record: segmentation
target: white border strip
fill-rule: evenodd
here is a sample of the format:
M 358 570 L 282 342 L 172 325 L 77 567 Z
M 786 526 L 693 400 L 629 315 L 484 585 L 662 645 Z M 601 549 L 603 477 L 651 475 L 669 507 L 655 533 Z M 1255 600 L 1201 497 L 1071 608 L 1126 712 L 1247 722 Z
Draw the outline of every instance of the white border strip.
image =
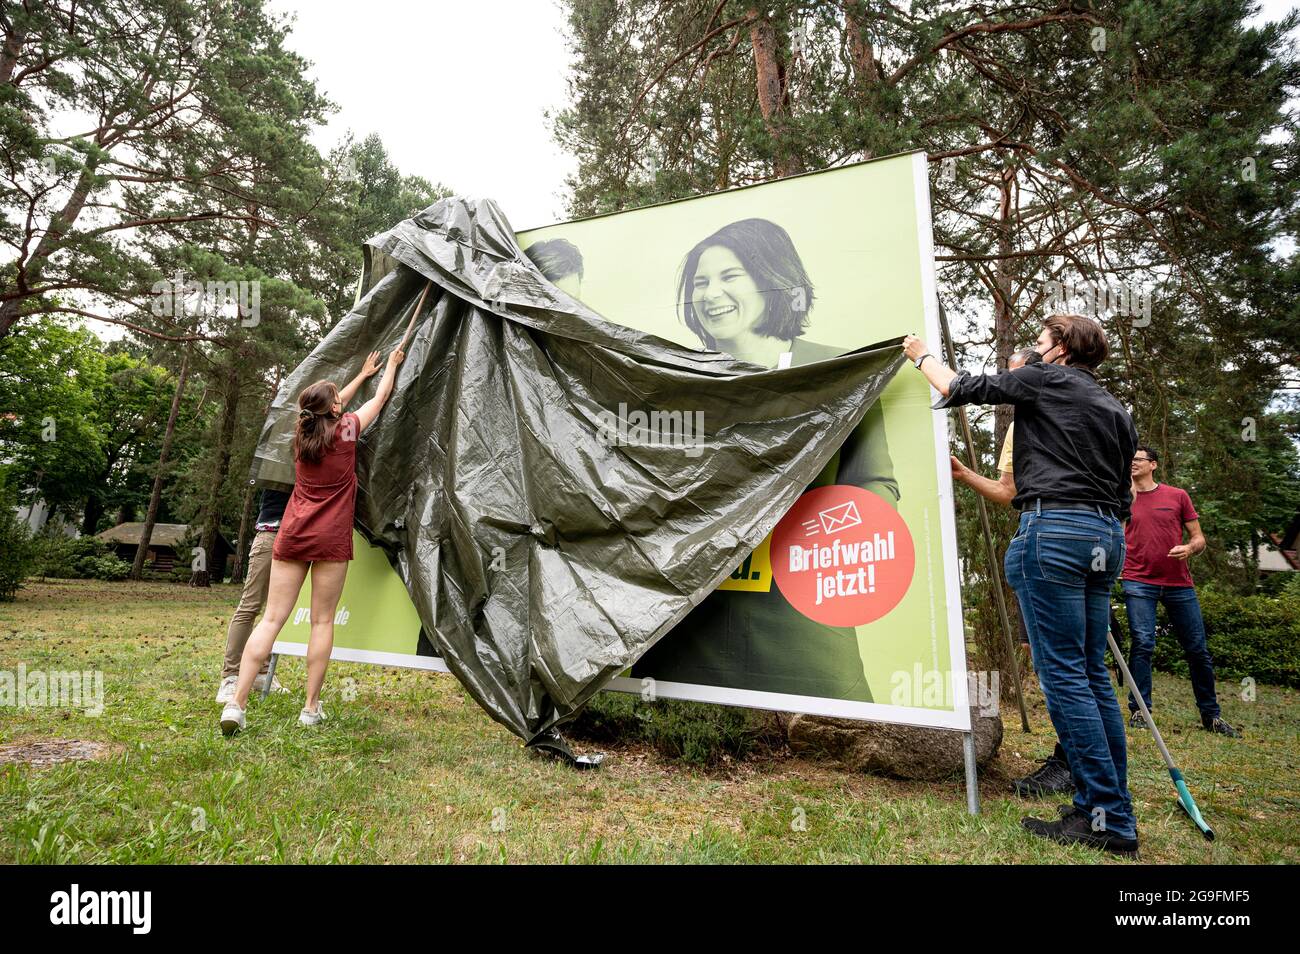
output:
M 949 462 L 950 450 L 947 410 L 933 410 L 932 415 L 939 498 L 940 532 L 945 571 L 945 589 L 948 607 L 948 635 L 955 715 L 954 727 L 969 730 L 970 722 L 962 608 L 959 571 L 953 485 Z M 937 346 L 942 340 L 938 314 L 937 281 L 934 257 L 928 162 L 926 153 L 918 152 L 912 156 L 919 257 L 924 300 L 925 334 L 929 343 Z M 932 404 L 942 396 L 931 387 Z
M 954 711 L 835 699 L 654 680 L 656 698 L 683 700 L 758 709 L 961 730 L 970 727 L 954 724 Z M 331 654 L 331 660 L 372 664 L 445 673 L 451 672 L 442 658 L 336 647 Z M 620 676 L 611 680 L 604 690 L 641 695 L 645 688 L 641 678 Z M 291 642 L 277 642 L 272 650 L 279 655 L 306 657 L 307 644 Z M 962 696 L 967 695 L 964 681 L 960 688 Z M 959 689 L 954 681 L 953 696 L 957 696 Z
M 653 680 L 655 698 L 677 699 L 775 711 L 959 730 L 966 731 L 970 726 L 955 724 L 956 713 L 952 710 L 901 706 L 712 686 L 705 686 Z M 609 690 L 641 695 L 645 690 L 642 679 L 633 677 L 616 677 L 605 687 Z M 966 696 L 966 688 L 963 684 L 960 695 Z M 955 684 L 952 695 L 958 695 Z
M 335 646 L 331 653 L 331 660 L 375 664 L 403 668 L 450 673 L 449 669 L 441 657 L 348 648 L 342 648 Z M 272 651 L 279 655 L 303 657 L 307 656 L 307 643 L 276 641 Z

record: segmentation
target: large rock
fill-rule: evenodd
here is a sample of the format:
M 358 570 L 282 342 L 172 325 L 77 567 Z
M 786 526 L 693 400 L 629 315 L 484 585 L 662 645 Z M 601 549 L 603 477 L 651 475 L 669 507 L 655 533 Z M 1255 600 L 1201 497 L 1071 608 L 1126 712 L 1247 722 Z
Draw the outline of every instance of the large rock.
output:
M 834 758 L 853 770 L 915 780 L 940 780 L 964 771 L 962 733 L 922 727 L 861 721 L 843 718 L 793 714 L 785 720 L 789 745 L 796 754 Z M 999 716 L 979 716 L 978 709 L 972 708 L 971 718 L 975 736 L 977 764 L 983 768 L 995 757 L 1003 737 L 1003 726 Z

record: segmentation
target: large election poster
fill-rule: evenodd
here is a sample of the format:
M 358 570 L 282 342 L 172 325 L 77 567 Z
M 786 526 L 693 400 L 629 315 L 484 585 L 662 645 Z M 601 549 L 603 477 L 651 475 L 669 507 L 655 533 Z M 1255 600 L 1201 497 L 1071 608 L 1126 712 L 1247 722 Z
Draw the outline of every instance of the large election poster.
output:
M 969 728 L 946 416 L 931 409 L 932 394 L 922 375 L 905 366 L 836 455 L 771 534 L 730 576 L 610 688 L 657 696 L 958 729 Z M 710 195 L 518 232 L 518 243 L 548 279 L 607 318 L 682 344 L 716 350 L 771 368 L 809 363 L 911 332 L 939 341 L 926 156 L 912 153 Z M 384 555 L 359 538 L 336 620 L 335 659 L 446 669 L 423 634 L 404 587 Z M 309 631 L 309 593 L 307 587 L 275 651 L 303 655 Z

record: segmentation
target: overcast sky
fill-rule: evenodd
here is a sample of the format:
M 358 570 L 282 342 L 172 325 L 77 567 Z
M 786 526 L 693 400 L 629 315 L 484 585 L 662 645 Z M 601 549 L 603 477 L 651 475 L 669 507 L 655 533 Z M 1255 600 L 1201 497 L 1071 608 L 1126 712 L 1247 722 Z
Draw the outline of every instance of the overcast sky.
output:
M 320 89 L 340 107 L 330 124 L 315 135 L 317 146 L 327 152 L 350 129 L 358 140 L 377 131 L 400 170 L 444 184 L 458 193 L 496 199 L 517 231 L 565 219 L 562 195 L 565 177 L 575 166 L 554 142 L 544 113 L 567 105 L 566 79 L 570 58 L 563 32 L 564 15 L 557 0 L 330 0 L 270 0 L 271 9 L 297 17 L 289 45 L 313 64 L 311 71 Z M 1296 0 L 1263 0 L 1260 19 L 1275 20 L 1294 7 Z
M 339 108 L 331 123 L 315 136 L 317 146 L 326 152 L 351 129 L 358 141 L 375 131 L 402 172 L 421 175 L 459 193 L 496 199 L 517 231 L 565 219 L 561 194 L 565 177 L 576 165 L 554 144 L 544 111 L 557 110 L 568 102 L 565 81 L 570 56 L 562 31 L 565 17 L 556 0 L 424 0 L 348 0 L 270 0 L 271 10 L 296 16 L 289 46 L 309 61 L 316 84 Z

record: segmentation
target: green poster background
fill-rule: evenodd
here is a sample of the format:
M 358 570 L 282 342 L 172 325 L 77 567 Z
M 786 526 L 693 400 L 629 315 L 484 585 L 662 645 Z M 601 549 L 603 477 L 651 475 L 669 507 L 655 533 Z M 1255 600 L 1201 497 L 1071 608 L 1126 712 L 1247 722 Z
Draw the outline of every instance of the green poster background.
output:
M 925 156 L 913 153 L 706 196 L 517 233 L 521 248 L 562 237 L 582 252 L 583 275 L 555 282 L 607 318 L 697 348 L 702 344 L 679 317 L 677 279 L 685 255 L 695 244 L 727 224 L 752 217 L 771 220 L 788 232 L 816 292 L 804 339 L 841 352 L 912 332 L 938 342 Z M 900 603 L 883 618 L 857 628 L 858 649 L 873 702 L 824 699 L 703 686 L 658 685 L 658 694 L 737 704 L 963 728 L 968 724 L 945 417 L 931 409 L 932 394 L 923 377 L 906 364 L 881 398 L 885 430 L 900 495 L 897 508 L 911 534 L 916 553 L 914 576 Z M 347 623 L 336 626 L 335 657 L 441 669 L 440 660 L 416 654 L 419 625 L 406 592 L 384 556 L 360 540 L 340 605 Z M 277 651 L 304 653 L 309 626 L 290 623 L 281 635 Z M 613 687 L 639 692 L 640 679 L 619 679 Z M 310 605 L 306 587 L 298 609 Z

